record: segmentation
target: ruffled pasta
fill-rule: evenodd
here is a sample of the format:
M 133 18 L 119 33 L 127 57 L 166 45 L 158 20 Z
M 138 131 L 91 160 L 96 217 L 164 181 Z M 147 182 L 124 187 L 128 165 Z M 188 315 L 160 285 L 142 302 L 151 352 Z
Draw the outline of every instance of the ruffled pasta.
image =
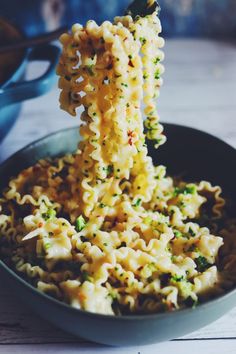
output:
M 143 313 L 169 311 L 187 306 L 195 306 L 198 301 L 220 293 L 231 286 L 234 278 L 229 275 L 236 263 L 236 251 L 232 234 L 235 234 L 236 227 L 233 221 L 220 230 L 219 224 L 225 221 L 225 200 L 221 195 L 221 188 L 204 181 L 197 183 L 187 183 L 167 176 L 165 166 L 154 166 L 144 139 L 152 139 L 157 147 L 166 141 L 157 113 L 156 100 L 159 94 L 164 68 L 161 62 L 164 57 L 162 49 L 164 42 L 160 35 L 161 25 L 156 13 L 147 16 L 133 19 L 129 16 L 115 18 L 114 23 L 105 22 L 99 26 L 92 20 L 83 27 L 77 24 L 72 27 L 72 32 L 61 35 L 63 50 L 58 67 L 61 108 L 75 116 L 77 107 L 83 106 L 80 131 L 82 139 L 75 153 L 60 158 L 40 160 L 35 166 L 27 168 L 10 181 L 0 200 L 0 250 L 4 260 L 38 289 L 74 307 L 92 312 L 108 314 Z M 145 118 L 143 124 L 141 107 L 143 101 Z M 223 263 L 219 263 L 219 249 L 223 254 Z

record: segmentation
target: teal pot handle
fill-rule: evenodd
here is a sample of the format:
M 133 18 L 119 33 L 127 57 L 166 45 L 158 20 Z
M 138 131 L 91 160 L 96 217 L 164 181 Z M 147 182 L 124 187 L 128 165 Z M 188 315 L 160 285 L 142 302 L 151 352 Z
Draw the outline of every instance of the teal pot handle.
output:
M 23 101 L 29 99 L 37 97 L 46 93 L 52 88 L 56 81 L 55 68 L 58 62 L 60 52 L 60 48 L 54 45 L 49 44 L 42 46 L 33 48 L 30 52 L 27 58 L 27 61 L 48 61 L 50 64 L 46 71 L 41 77 L 28 81 L 18 82 L 10 84 L 0 89 L 0 109 L 8 105 Z

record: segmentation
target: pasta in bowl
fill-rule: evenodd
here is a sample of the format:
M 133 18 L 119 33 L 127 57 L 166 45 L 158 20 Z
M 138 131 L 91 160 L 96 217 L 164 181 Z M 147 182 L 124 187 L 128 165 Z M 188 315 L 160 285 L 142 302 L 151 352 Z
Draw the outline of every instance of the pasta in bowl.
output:
M 64 34 L 61 38 L 63 49 L 58 68 L 61 107 L 74 116 L 79 105 L 84 107 L 80 132 L 81 139 L 77 150 L 69 143 L 70 133 L 62 133 L 63 139 L 55 141 L 74 153 L 60 154 L 60 145 L 54 154 L 55 142 L 49 143 L 50 149 L 39 154 L 34 162 L 23 167 L 11 178 L 0 199 L 0 236 L 1 256 L 5 262 L 39 290 L 80 310 L 80 316 L 90 319 L 92 313 L 97 322 L 99 317 L 109 323 L 114 315 L 123 320 L 117 322 L 117 327 L 132 315 L 172 312 L 181 308 L 196 307 L 199 302 L 222 294 L 234 286 L 234 268 L 235 260 L 234 247 L 235 223 L 230 206 L 222 195 L 221 187 L 204 181 L 196 182 L 197 176 L 181 177 L 180 173 L 190 169 L 189 160 L 184 169 L 179 165 L 174 178 L 169 177 L 161 160 L 162 147 L 157 153 L 152 152 L 166 141 L 157 111 L 156 102 L 162 82 L 163 39 L 159 36 L 161 26 L 155 10 L 153 14 L 134 19 L 130 16 L 116 18 L 113 23 L 105 22 L 100 26 L 90 20 L 85 27 L 74 25 L 70 34 Z M 107 340 L 87 335 L 88 338 L 112 344 L 122 343 L 122 336 L 118 334 Z M 177 160 L 179 145 L 175 137 L 175 145 L 171 155 Z M 78 333 L 76 328 L 70 332 L 85 335 L 81 325 Z M 145 120 L 143 125 L 141 106 L 143 100 Z M 153 141 L 154 147 L 147 148 L 147 140 Z M 65 314 L 66 305 L 58 311 Z M 165 338 L 163 333 L 158 332 L 159 339 Z M 147 321 L 154 322 L 151 314 Z M 147 343 L 154 340 L 148 335 Z M 138 333 L 133 327 L 131 334 Z M 157 163 L 148 155 L 148 150 Z M 187 324 L 182 325 L 182 334 Z
M 12 264 L 6 264 L 3 260 L 3 256 L 1 253 L 0 272 L 2 284 L 8 282 L 11 286 L 13 291 L 38 314 L 55 325 L 75 335 L 101 343 L 113 345 L 141 345 L 175 338 L 182 336 L 208 324 L 220 317 L 235 306 L 236 294 L 234 289 L 213 299 L 210 297 L 193 309 L 191 305 L 181 310 L 158 313 L 136 314 L 118 316 L 98 314 L 80 310 L 56 299 L 50 295 L 37 290 L 34 284 L 34 277 L 30 282 L 28 277 L 23 277 L 23 273 L 16 273 Z M 236 153 L 234 149 L 218 139 L 197 130 L 181 126 L 164 124 L 165 131 L 168 136 L 168 143 L 161 148 L 157 154 L 152 144 L 148 144 L 149 153 L 155 164 L 170 165 L 169 173 L 174 176 L 186 170 L 186 179 L 195 181 L 202 180 L 203 176 L 216 184 L 220 184 L 226 193 L 234 200 L 236 199 L 235 181 L 236 173 L 232 167 L 235 163 Z M 0 166 L 0 186 L 1 190 L 6 188 L 11 177 L 16 176 L 23 170 L 28 168 L 47 156 L 54 160 L 59 157 L 75 151 L 79 139 L 78 128 L 74 128 L 55 133 L 28 146 L 13 156 Z M 227 247 L 231 252 L 231 258 L 234 253 L 234 242 L 233 237 Z M 223 255 L 219 260 L 218 266 L 223 265 Z M 233 278 L 235 270 L 231 268 L 231 275 Z M 219 170 L 219 160 L 222 164 Z

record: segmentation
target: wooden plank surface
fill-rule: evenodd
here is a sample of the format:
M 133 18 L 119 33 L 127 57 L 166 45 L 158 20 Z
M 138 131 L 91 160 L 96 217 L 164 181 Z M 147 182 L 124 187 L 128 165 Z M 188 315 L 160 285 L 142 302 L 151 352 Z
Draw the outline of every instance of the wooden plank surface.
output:
M 166 43 L 165 51 L 166 55 L 165 64 L 166 68 L 165 81 L 159 101 L 160 113 L 163 121 L 191 126 L 212 133 L 236 147 L 236 48 L 233 44 L 220 42 L 196 40 L 171 40 Z M 81 352 L 86 353 L 102 352 L 113 353 L 119 352 L 121 350 L 102 347 L 79 340 L 57 329 L 34 315 L 22 304 L 18 302 L 16 295 L 11 294 L 7 288 L 0 282 L 0 353 L 56 352 L 65 351 L 69 353 Z M 28 143 L 49 133 L 65 127 L 78 125 L 78 120 L 71 118 L 58 108 L 58 91 L 56 88 L 47 95 L 31 101 L 24 103 L 20 117 L 11 132 L 0 146 L 0 162 Z M 185 354 L 191 350 L 191 354 L 198 353 L 203 350 L 207 353 L 236 353 L 236 308 L 216 322 L 178 341 L 165 343 L 159 345 L 139 348 L 122 349 L 122 353 L 156 353 L 159 349 L 162 354 L 170 352 Z M 43 71 L 42 63 L 31 64 L 29 72 L 29 77 L 37 76 Z
M 197 354 L 201 353 L 208 354 L 235 354 L 236 344 L 234 340 L 218 341 L 207 340 L 205 341 L 185 341 L 184 344 L 180 341 L 173 341 L 140 347 L 116 348 L 106 347 L 93 344 L 82 344 L 70 343 L 66 345 L 51 344 L 30 346 L 28 345 L 13 345 L 9 346 L 3 345 L 0 349 L 5 354 L 30 354 L 34 353 L 41 354 L 91 354 L 103 353 L 106 354 L 169 354 Z

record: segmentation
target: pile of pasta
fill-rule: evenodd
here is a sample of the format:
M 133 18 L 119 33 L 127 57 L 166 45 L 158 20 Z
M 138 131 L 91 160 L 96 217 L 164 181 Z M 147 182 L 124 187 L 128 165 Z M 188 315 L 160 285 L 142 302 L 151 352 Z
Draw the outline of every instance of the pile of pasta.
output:
M 221 188 L 204 181 L 197 183 L 186 183 L 177 178 L 167 177 L 165 166 L 154 166 L 147 149 L 146 139 L 152 139 L 157 147 L 166 141 L 157 113 L 156 102 L 162 82 L 163 66 L 161 62 L 165 56 L 161 50 L 165 41 L 160 37 L 161 25 L 156 12 L 150 15 L 133 19 L 129 16 L 115 18 L 114 23 L 104 22 L 99 26 L 92 20 L 83 27 L 77 24 L 72 27 L 72 32 L 64 34 L 60 38 L 63 48 L 58 68 L 61 108 L 75 116 L 77 107 L 83 106 L 80 131 L 82 139 L 76 152 L 60 158 L 40 160 L 36 165 L 26 169 L 10 181 L 0 200 L 0 237 L 1 257 L 13 268 L 41 291 L 46 293 L 77 308 L 92 312 L 106 314 L 148 313 L 172 310 L 188 306 L 195 306 L 199 300 L 220 294 L 233 284 L 233 270 L 236 264 L 233 237 L 236 227 L 231 221 L 226 228 L 225 213 L 225 201 L 221 194 Z M 218 256 L 224 239 L 224 245 L 220 263 Z M 144 121 L 141 107 L 144 103 Z

